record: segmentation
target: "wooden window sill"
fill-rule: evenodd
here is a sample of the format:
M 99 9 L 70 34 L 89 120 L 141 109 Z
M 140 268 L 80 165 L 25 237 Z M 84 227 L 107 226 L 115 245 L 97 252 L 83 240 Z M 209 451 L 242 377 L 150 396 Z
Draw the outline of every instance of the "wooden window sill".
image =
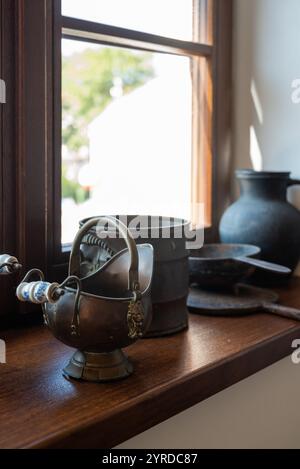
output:
M 7 365 L 0 365 L 1 380 L 0 401 L 0 448 L 110 448 L 155 425 L 283 358 L 292 352 L 291 345 L 293 340 L 300 337 L 300 323 L 271 315 L 259 314 L 253 316 L 234 318 L 212 318 L 191 315 L 189 331 L 163 339 L 143 340 L 126 350 L 135 367 L 135 374 L 124 381 L 106 385 L 66 380 L 60 372 L 73 351 L 59 342 L 43 327 L 7 331 L 0 334 L 7 344 Z M 294 279 L 288 287 L 278 289 L 283 304 L 300 308 L 300 279 Z

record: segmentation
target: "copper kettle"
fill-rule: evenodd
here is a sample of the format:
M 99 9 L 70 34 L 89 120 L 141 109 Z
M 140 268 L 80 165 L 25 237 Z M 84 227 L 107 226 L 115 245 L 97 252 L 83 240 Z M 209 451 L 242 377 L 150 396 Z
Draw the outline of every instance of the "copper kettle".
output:
M 50 284 L 44 281 L 43 273 L 35 269 L 29 272 L 17 289 L 17 296 L 22 301 L 29 301 L 42 304 L 45 322 L 56 338 L 67 345 L 78 349 L 64 370 L 65 375 L 74 378 L 101 382 L 123 378 L 131 374 L 133 370 L 132 365 L 121 349 L 130 345 L 144 335 L 151 321 L 152 311 L 150 295 L 153 271 L 153 248 L 149 243 L 137 246 L 127 227 L 114 217 L 99 217 L 88 221 L 78 232 L 73 244 L 69 264 L 69 277 L 61 284 Z M 81 276 L 81 257 L 80 246 L 85 236 L 94 225 L 103 231 L 102 223 L 113 225 L 126 241 L 127 248 L 119 252 L 95 272 Z M 39 275 L 39 282 L 27 282 L 33 275 Z

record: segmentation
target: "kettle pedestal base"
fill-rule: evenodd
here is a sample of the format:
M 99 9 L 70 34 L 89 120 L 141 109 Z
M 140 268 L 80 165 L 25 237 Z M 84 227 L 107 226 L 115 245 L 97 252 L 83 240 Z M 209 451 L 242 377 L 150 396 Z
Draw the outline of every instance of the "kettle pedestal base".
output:
M 119 349 L 112 352 L 106 353 L 84 352 L 76 351 L 63 371 L 65 375 L 71 378 L 88 381 L 97 382 L 107 382 L 125 378 L 131 375 L 133 371 L 133 367 L 132 365 L 122 350 Z

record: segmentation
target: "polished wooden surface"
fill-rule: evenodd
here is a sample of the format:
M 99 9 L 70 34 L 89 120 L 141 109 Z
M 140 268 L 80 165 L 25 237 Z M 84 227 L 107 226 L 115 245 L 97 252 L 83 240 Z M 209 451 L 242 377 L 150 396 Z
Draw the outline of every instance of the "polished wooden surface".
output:
M 7 331 L 0 334 L 7 344 L 7 365 L 0 365 L 1 380 L 0 397 L 0 448 L 61 447 L 89 448 L 94 447 L 111 447 L 193 405 L 286 356 L 291 352 L 291 340 L 300 337 L 300 323 L 274 316 L 264 314 L 235 318 L 213 318 L 190 315 L 190 330 L 168 338 L 143 340 L 126 350 L 135 367 L 135 373 L 127 380 L 111 384 L 93 384 L 84 382 L 68 381 L 60 372 L 73 351 L 60 343 L 43 327 Z M 289 287 L 280 290 L 281 303 L 300 308 L 300 279 L 293 281 Z

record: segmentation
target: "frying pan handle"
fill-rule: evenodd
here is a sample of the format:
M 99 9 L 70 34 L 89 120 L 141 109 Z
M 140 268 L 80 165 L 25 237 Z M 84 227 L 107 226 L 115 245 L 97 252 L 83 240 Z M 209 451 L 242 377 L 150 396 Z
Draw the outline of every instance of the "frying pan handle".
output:
M 296 179 L 294 179 L 290 178 L 289 180 L 288 178 L 288 184 L 287 182 L 288 187 L 296 185 L 300 185 L 300 180 Z
M 264 311 L 265 311 L 272 314 L 300 321 L 300 310 L 294 308 L 278 305 L 274 303 L 267 303 L 263 304 L 263 306 Z
M 78 232 L 73 243 L 70 257 L 69 268 L 69 275 L 80 277 L 80 265 L 81 261 L 80 250 L 80 246 L 84 237 L 92 227 L 96 226 L 101 222 L 108 223 L 114 226 L 124 238 L 130 255 L 130 264 L 128 276 L 128 289 L 133 292 L 140 292 L 138 275 L 139 259 L 136 244 L 128 228 L 119 220 L 110 216 L 103 216 L 91 219 L 86 222 Z
M 291 270 L 288 268 L 280 265 L 257 259 L 248 257 L 244 257 L 240 256 L 242 257 L 235 258 L 236 261 L 249 265 L 265 270 L 277 273 L 279 274 L 283 274 L 287 275 L 291 273 Z

